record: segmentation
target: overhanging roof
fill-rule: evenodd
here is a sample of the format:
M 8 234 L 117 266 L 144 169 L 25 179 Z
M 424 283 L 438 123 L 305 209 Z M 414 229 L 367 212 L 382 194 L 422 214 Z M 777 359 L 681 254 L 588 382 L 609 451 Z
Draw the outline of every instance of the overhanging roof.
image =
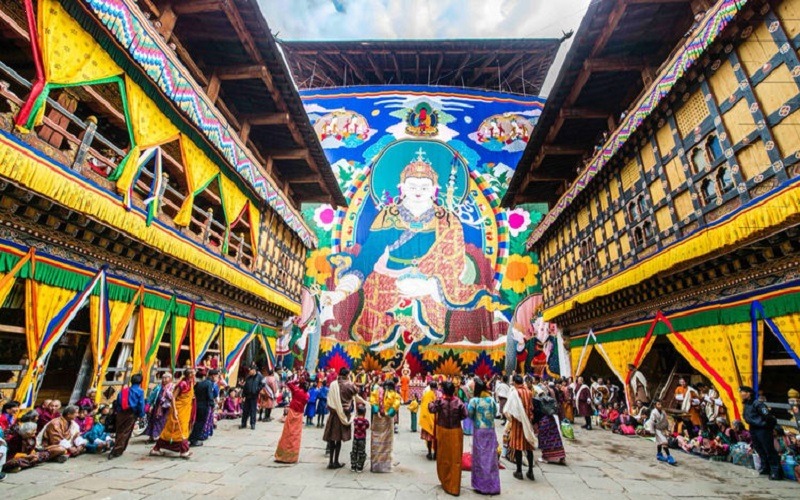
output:
M 653 81 L 663 63 L 691 27 L 694 19 L 691 5 L 700 3 L 695 0 L 593 0 L 584 17 L 529 142 L 518 164 L 508 190 L 502 201 L 504 207 L 527 202 L 547 202 L 552 206 L 576 177 L 585 160 L 593 156 L 595 146 L 602 141 L 604 135 L 618 126 L 622 112 L 628 109 L 645 87 Z
M 374 40 L 352 41 L 279 41 L 299 89 L 355 85 L 435 85 L 464 87 L 531 95 L 538 95 L 543 82 L 560 46 L 561 39 L 461 39 L 457 40 Z
M 157 28 L 164 38 L 174 45 L 176 53 L 224 114 L 234 130 L 259 158 L 263 166 L 295 203 L 307 201 L 326 201 L 338 205 L 346 203 L 327 159 L 306 114 L 275 40 L 256 0 L 175 0 L 171 2 L 156 2 L 152 0 L 141 0 L 142 8 L 155 15 Z

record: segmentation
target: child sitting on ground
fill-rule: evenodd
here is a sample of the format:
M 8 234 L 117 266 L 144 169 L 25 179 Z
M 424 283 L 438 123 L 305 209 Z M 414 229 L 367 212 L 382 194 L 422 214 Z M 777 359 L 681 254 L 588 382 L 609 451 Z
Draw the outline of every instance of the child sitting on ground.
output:
M 353 421 L 353 442 L 351 454 L 351 470 L 354 472 L 363 472 L 366 457 L 366 442 L 367 432 L 370 426 L 369 420 L 365 417 L 367 408 L 363 405 L 358 405 L 357 410 L 357 416 Z

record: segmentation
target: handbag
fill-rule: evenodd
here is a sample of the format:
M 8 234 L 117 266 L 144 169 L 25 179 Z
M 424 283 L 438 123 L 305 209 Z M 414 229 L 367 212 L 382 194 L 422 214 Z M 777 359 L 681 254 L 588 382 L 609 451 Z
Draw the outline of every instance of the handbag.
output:
M 562 421 L 560 426 L 563 437 L 570 440 L 574 439 L 574 429 L 571 423 L 566 421 Z

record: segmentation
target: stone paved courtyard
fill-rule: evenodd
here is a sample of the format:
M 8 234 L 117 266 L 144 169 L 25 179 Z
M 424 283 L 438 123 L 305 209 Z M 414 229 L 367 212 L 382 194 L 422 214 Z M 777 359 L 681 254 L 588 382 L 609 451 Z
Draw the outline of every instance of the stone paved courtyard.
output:
M 125 456 L 110 462 L 104 456 L 86 455 L 62 464 L 50 464 L 9 476 L 0 486 L 0 499 L 54 498 L 59 500 L 82 499 L 166 498 L 173 500 L 188 498 L 292 498 L 305 499 L 368 498 L 372 500 L 450 498 L 438 485 L 434 462 L 426 461 L 424 445 L 408 428 L 407 413 L 403 410 L 401 429 L 395 440 L 396 471 L 389 474 L 353 473 L 347 468 L 334 471 L 327 470 L 321 429 L 309 426 L 304 430 L 301 462 L 293 466 L 275 464 L 272 458 L 281 428 L 280 422 L 259 423 L 255 431 L 238 429 L 235 421 L 221 421 L 214 437 L 201 448 L 195 448 L 192 460 L 150 457 L 143 438 L 134 438 Z M 715 463 L 678 453 L 679 466 L 674 467 L 654 461 L 654 443 L 640 438 L 628 438 L 597 430 L 589 432 L 576 429 L 576 440 L 567 443 L 567 466 L 540 464 L 536 469 L 536 482 L 513 479 L 511 470 L 501 470 L 502 498 L 564 499 L 617 498 L 650 499 L 678 497 L 763 499 L 778 498 L 800 498 L 800 483 L 787 481 L 775 482 L 756 477 L 755 471 L 725 463 Z M 464 473 L 462 480 L 462 498 L 483 498 L 470 489 L 470 473 Z M 345 444 L 342 457 L 349 459 L 350 444 Z

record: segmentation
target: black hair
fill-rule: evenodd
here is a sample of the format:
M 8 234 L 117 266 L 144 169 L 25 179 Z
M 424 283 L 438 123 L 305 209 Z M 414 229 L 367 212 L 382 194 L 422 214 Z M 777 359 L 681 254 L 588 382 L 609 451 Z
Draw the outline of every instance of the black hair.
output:
M 11 409 L 20 407 L 20 403 L 17 401 L 10 401 L 6 403 L 5 403 L 2 408 L 2 412 L 4 413 Z
M 220 374 L 218 369 L 213 369 L 208 372 L 208 376 L 212 376 Z
M 476 397 L 480 397 L 481 393 L 485 391 L 486 391 L 486 385 L 480 378 L 476 378 L 474 382 L 474 394 Z
M 395 390 L 395 382 L 391 380 L 384 382 L 384 386 L 386 390 Z
M 438 388 L 438 384 L 437 382 L 432 380 L 429 384 L 429 387 L 434 390 Z
M 523 384 L 524 380 L 522 376 L 518 374 L 515 374 L 513 378 L 513 382 L 518 385 Z
M 143 380 L 143 377 L 141 373 L 137 373 L 132 376 L 130 381 L 132 385 L 134 385 L 141 384 Z
M 442 389 L 445 395 L 449 396 L 453 396 L 455 392 L 455 386 L 452 382 L 448 381 L 447 381 L 442 384 Z
M 349 376 L 350 372 L 351 371 L 347 368 L 344 367 L 339 370 L 339 377 L 345 377 Z

